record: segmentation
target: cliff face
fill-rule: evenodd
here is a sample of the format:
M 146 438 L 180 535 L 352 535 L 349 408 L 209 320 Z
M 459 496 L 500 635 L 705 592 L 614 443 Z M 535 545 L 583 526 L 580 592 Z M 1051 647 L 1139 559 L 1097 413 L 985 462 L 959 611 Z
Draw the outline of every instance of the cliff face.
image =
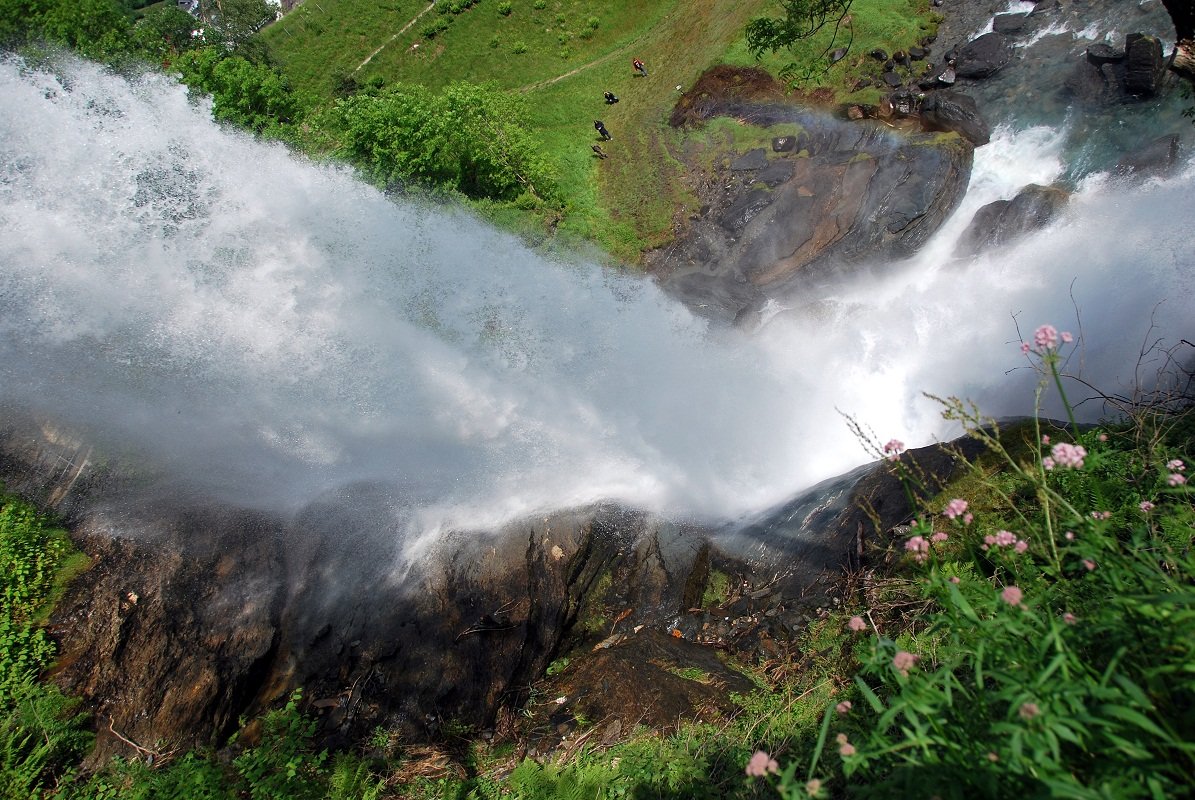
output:
M 639 688 L 636 702 L 617 703 L 593 687 L 660 670 L 660 660 L 717 673 L 709 648 L 766 656 L 817 613 L 842 569 L 856 563 L 860 537 L 875 529 L 860 509 L 863 496 L 888 527 L 907 514 L 903 493 L 885 470 L 865 470 L 816 488 L 749 525 L 712 530 L 610 505 L 561 511 L 511 523 L 499 530 L 455 532 L 408 559 L 400 541 L 371 524 L 386 508 L 377 487 L 349 487 L 338 504 L 318 503 L 289 518 L 185 498 L 186 492 L 146 494 L 145 472 L 97 467 L 77 441 L 46 428 L 7 431 L 0 444 L 1 479 L 31 497 L 55 501 L 93 565 L 74 582 L 50 622 L 60 650 L 53 680 L 93 708 L 100 734 L 94 759 L 129 753 L 127 740 L 162 749 L 221 743 L 240 723 L 300 686 L 329 743 L 359 741 L 380 725 L 414 740 L 433 737 L 446 721 L 482 728 L 510 722 L 550 662 L 563 651 L 599 653 L 572 675 L 572 691 L 629 731 L 641 720 L 664 727 L 727 700 L 727 692 L 670 678 Z M 928 470 L 946 475 L 956 467 L 954 457 L 935 449 L 921 455 Z M 722 668 L 719 686 L 736 687 L 742 679 Z
M 716 155 L 713 171 L 691 170 L 703 211 L 686 225 L 675 244 L 653 256 L 649 264 L 668 291 L 708 316 L 745 320 L 770 299 L 810 298 L 822 285 L 868 264 L 887 263 L 907 257 L 919 249 L 960 204 L 970 176 L 973 146 L 959 136 L 899 131 L 877 120 L 847 121 L 794 105 L 754 102 L 712 96 L 683 116 L 686 124 L 725 116 L 746 121 L 775 134 L 770 147 Z

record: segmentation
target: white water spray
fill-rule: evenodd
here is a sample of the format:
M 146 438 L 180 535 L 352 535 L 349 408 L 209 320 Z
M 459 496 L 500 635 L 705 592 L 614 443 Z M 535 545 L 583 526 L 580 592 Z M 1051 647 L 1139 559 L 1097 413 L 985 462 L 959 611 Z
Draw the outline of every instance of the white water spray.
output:
M 921 445 L 949 432 L 920 392 L 969 395 L 994 414 L 1026 413 L 1033 400 L 1003 375 L 1022 364 L 1011 315 L 1027 330 L 1046 320 L 1067 328 L 1073 291 L 1084 321 L 1086 375 L 1096 381 L 1128 380 L 1153 307 L 1162 300 L 1161 331 L 1172 339 L 1190 332 L 1192 232 L 1180 221 L 1195 218 L 1192 175 L 1130 191 L 1107 186 L 1079 195 L 1066 221 L 1010 250 L 964 265 L 947 256 L 977 205 L 1058 174 L 1057 139 L 1047 130 L 1001 132 L 978 154 L 972 196 L 916 262 L 876 267 L 876 274 L 750 336 L 712 329 L 641 278 L 542 257 L 460 211 L 391 202 L 344 171 L 305 163 L 282 149 L 220 128 L 175 85 L 159 76 L 132 82 L 77 64 L 60 79 L 8 61 L 0 70 L 0 306 L 0 401 L 78 426 L 112 452 L 122 449 L 179 481 L 236 503 L 290 509 L 353 484 L 385 485 L 421 530 L 493 524 L 530 512 L 612 499 L 672 514 L 728 519 L 776 504 L 804 487 L 866 460 L 838 413 L 850 413 L 879 434 Z

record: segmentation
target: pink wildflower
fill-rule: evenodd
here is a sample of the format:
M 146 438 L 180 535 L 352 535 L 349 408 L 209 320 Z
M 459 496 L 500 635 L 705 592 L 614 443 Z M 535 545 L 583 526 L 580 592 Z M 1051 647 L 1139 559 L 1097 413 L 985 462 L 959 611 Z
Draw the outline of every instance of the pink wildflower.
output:
M 919 562 L 924 561 L 929 550 L 930 543 L 923 537 L 919 535 L 910 538 L 905 543 L 905 549 L 913 554 L 914 559 Z
M 1176 472 L 1169 475 L 1167 481 L 1168 485 L 1172 487 L 1179 486 L 1186 484 L 1187 480 L 1185 476 Z
M 1047 471 L 1052 471 L 1055 467 L 1055 463 L 1053 458 L 1049 456 L 1044 456 L 1042 461 L 1043 468 Z
M 844 716 L 848 714 L 852 707 L 852 702 L 848 700 L 840 702 L 835 706 L 836 712 L 840 715 Z
M 1042 352 L 1054 349 L 1058 343 L 1058 331 L 1051 325 L 1046 324 L 1038 327 L 1034 334 L 1034 343 L 1039 352 Z
M 1096 567 L 1096 563 L 1090 559 L 1085 559 L 1081 562 L 1087 571 L 1094 571 Z
M 1059 334 L 1060 339 L 1062 343 L 1070 344 L 1073 340 L 1073 335 L 1069 332 L 1064 331 Z
M 1026 552 L 1028 548 L 1028 543 L 1023 540 L 1019 540 L 1014 546 L 1014 551 L 1019 554 Z
M 1015 547 L 1018 541 L 1016 535 L 1010 531 L 1000 530 L 994 535 L 985 535 L 982 549 L 986 550 L 990 547 Z
M 894 657 L 892 663 L 894 668 L 903 676 L 907 676 L 909 669 L 913 667 L 918 659 L 916 655 L 903 650 L 897 652 Z
M 955 498 L 948 503 L 943 513 L 948 519 L 955 519 L 961 516 L 967 511 L 968 505 L 967 501 L 959 498 Z
M 763 751 L 757 751 L 751 758 L 746 767 L 745 771 L 748 776 L 757 777 L 763 777 L 769 772 L 774 774 L 779 771 L 778 763 L 774 760 L 770 758 L 769 754 Z
M 808 796 L 813 797 L 817 796 L 819 794 L 822 784 L 819 779 L 810 779 L 805 785 L 805 789 Z
M 1001 594 L 1001 599 L 1006 603 L 1013 606 L 1021 606 L 1023 599 L 1023 593 L 1021 589 L 1014 585 L 1005 588 Z
M 1077 621 L 1077 617 L 1073 613 L 1067 612 L 1063 614 L 1062 618 L 1064 622 L 1069 625 L 1074 625 Z
M 1049 435 L 1043 435 L 1041 438 L 1042 444 L 1048 444 L 1050 443 L 1050 439 Z
M 1167 462 L 1167 469 L 1176 472 L 1181 472 L 1185 471 L 1185 463 L 1180 459 L 1173 459 Z
M 1097 438 L 1101 442 L 1107 442 L 1108 440 L 1108 435 L 1104 433 L 1100 433 Z
M 861 616 L 856 615 L 849 620 L 847 625 L 850 630 L 856 632 L 864 631 L 867 627 L 865 622 Z
M 898 460 L 900 453 L 904 451 L 905 447 L 904 443 L 896 439 L 891 439 L 882 448 L 884 455 L 890 460 Z
M 1148 513 L 1155 508 L 1155 504 L 1147 500 L 1146 501 L 1142 501 L 1139 505 L 1140 510 L 1144 513 Z
M 1026 342 L 1022 342 L 1020 347 L 1022 354 L 1027 354 L 1031 351 L 1031 346 Z
M 964 514 L 963 519 L 964 525 L 968 525 L 972 522 L 974 518 L 972 513 L 968 512 L 969 513 Z
M 1098 511 L 1093 511 L 1090 515 L 1093 519 L 1098 520 L 1108 520 L 1111 516 L 1111 512 L 1107 511 L 1102 512 Z
M 836 740 L 839 746 L 838 749 L 840 756 L 845 757 L 849 757 L 856 754 L 856 749 L 849 741 L 846 734 L 841 733 L 837 735 Z
M 1040 710 L 1036 703 L 1026 702 L 1021 705 L 1018 711 L 1019 716 L 1024 720 L 1029 721 L 1040 714 Z
M 931 537 L 931 542 L 940 542 L 949 540 L 949 535 L 947 533 L 939 531 L 934 533 Z
M 1064 538 L 1068 541 L 1073 541 L 1075 537 L 1074 531 L 1065 531 Z
M 1053 446 L 1051 453 L 1053 460 L 1056 465 L 1064 468 L 1079 469 L 1083 467 L 1084 459 L 1087 454 L 1086 450 L 1081 446 L 1063 442 Z
M 999 757 L 994 751 L 990 751 L 987 755 L 987 759 L 991 762 L 994 763 L 999 761 Z
M 956 585 L 960 583 L 960 578 L 957 576 L 953 576 L 949 579 L 952 584 L 956 584 Z

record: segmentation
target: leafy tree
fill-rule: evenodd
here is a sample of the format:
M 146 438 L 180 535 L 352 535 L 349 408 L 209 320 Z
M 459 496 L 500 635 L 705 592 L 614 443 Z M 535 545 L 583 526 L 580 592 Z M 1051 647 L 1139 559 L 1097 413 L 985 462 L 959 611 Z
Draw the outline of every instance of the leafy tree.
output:
M 243 46 L 260 30 L 276 18 L 276 9 L 264 0 L 215 0 L 215 7 L 208 6 L 207 23 L 205 38 L 208 43 L 215 45 L 222 45 L 230 50 L 235 50 Z
M 526 110 L 520 97 L 490 87 L 458 81 L 437 95 L 420 86 L 398 85 L 378 94 L 360 94 L 337 103 L 344 133 L 342 152 L 382 183 L 411 180 L 452 189 L 473 197 L 511 201 L 522 197 L 534 202 L 553 198 L 556 189 L 551 167 L 525 126 Z
M 832 34 L 823 54 L 827 54 L 835 44 L 847 18 L 853 0 L 783 0 L 780 4 L 785 15 L 781 18 L 767 17 L 753 19 L 747 26 L 746 38 L 749 51 L 758 59 L 766 52 L 776 53 L 783 49 L 791 49 L 797 42 L 809 39 L 828 27 L 832 27 Z M 788 64 L 781 74 L 791 74 L 797 69 L 797 64 Z
M 134 25 L 131 34 L 132 41 L 137 50 L 147 57 L 156 61 L 163 61 L 198 46 L 199 42 L 193 34 L 197 26 L 196 20 L 189 14 L 172 4 L 151 7 Z
M 253 63 L 237 55 L 229 55 L 214 47 L 205 47 L 181 54 L 176 64 L 185 83 L 212 95 L 214 118 L 239 125 L 256 131 L 278 134 L 295 122 L 300 115 L 301 107 L 285 78 L 272 68 Z
M 41 18 L 40 31 L 49 39 L 69 46 L 88 58 L 106 61 L 130 51 L 129 33 L 132 22 L 131 16 L 124 7 L 114 0 L 59 0 L 49 4 Z

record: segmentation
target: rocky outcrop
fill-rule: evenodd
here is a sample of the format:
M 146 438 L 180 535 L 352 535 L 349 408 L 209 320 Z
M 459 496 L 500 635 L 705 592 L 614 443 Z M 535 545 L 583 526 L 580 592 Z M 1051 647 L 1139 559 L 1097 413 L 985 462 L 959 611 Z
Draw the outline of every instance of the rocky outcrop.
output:
M 989 77 L 1009 64 L 1012 58 L 1012 47 L 1007 37 L 994 31 L 983 35 L 965 44 L 947 56 L 948 60 L 953 56 L 955 70 L 958 77 L 975 79 Z
M 705 176 L 697 188 L 702 204 L 672 246 L 651 256 L 649 265 L 665 289 L 705 315 L 745 320 L 769 299 L 810 292 L 858 264 L 898 259 L 914 253 L 956 207 L 970 175 L 972 145 L 958 137 L 899 132 L 874 121 L 848 122 L 794 106 L 726 101 L 706 104 L 704 114 L 749 119 L 761 126 L 789 127 L 792 133 L 776 137 L 771 152 L 727 153 L 720 168 Z
M 607 505 L 542 514 L 489 531 L 459 531 L 422 544 L 406 541 L 391 526 L 390 494 L 375 487 L 349 487 L 293 516 L 235 509 L 179 491 L 147 494 L 145 464 L 139 465 L 136 482 L 119 480 L 119 467 L 111 467 L 105 481 L 86 483 L 95 466 L 61 471 L 56 466 L 79 449 L 68 437 L 13 436 L 0 440 L 0 479 L 31 489 L 37 500 L 54 495 L 93 565 L 71 586 L 50 620 L 60 650 L 53 679 L 92 708 L 99 736 L 93 760 L 128 751 L 130 740 L 162 752 L 198 745 L 218 745 L 247 718 L 303 686 L 307 711 L 320 715 L 322 739 L 330 745 L 359 741 L 380 725 L 411 740 L 434 738 L 446 721 L 483 728 L 509 720 L 552 659 L 563 651 L 601 654 L 586 660 L 561 714 L 579 697 L 629 731 L 644 718 L 671 726 L 675 713 L 698 715 L 728 704 L 726 693 L 748 685 L 717 663 L 709 646 L 766 658 L 826 605 L 825 590 L 842 568 L 859 564 L 863 538 L 900 522 L 911 512 L 887 461 L 828 482 L 747 524 L 706 529 L 670 522 L 642 512 Z M 598 689 L 602 682 L 647 674 L 664 662 L 713 674 L 721 689 L 662 679 L 635 704 Z M 901 457 L 943 477 L 961 466 L 952 453 L 933 447 Z
M 1062 189 L 1031 184 L 1022 189 L 1012 200 L 995 201 L 979 209 L 956 246 L 956 256 L 972 256 L 991 249 L 1012 243 L 1026 234 L 1044 227 L 1057 218 L 1069 201 L 1070 194 Z
M 1076 63 L 1073 73 L 1066 81 L 1065 88 L 1070 97 L 1090 107 L 1106 106 L 1152 98 L 1161 91 L 1167 76 L 1167 62 L 1159 39 L 1139 33 L 1126 36 L 1124 49 L 1119 51 L 1104 43 L 1093 44 L 1087 50 L 1085 59 Z
M 926 96 L 920 105 L 920 115 L 925 130 L 956 132 L 978 147 L 990 142 L 991 129 L 981 114 L 974 99 L 961 93 L 948 91 L 937 91 Z
M 1180 137 L 1176 134 L 1170 134 L 1156 139 L 1137 150 L 1127 154 L 1118 161 L 1115 171 L 1120 175 L 1134 175 L 1138 177 L 1163 176 L 1171 174 L 1179 163 Z

